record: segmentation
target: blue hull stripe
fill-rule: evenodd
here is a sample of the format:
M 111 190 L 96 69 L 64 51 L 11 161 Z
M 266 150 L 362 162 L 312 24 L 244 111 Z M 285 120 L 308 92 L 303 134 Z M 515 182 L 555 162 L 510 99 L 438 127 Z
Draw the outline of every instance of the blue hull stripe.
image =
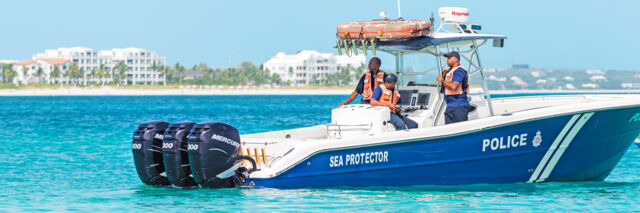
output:
M 580 116 L 580 114 L 576 114 L 570 119 L 559 134 L 555 139 L 551 146 L 545 154 L 543 158 L 542 158 L 528 182 L 530 183 L 535 181 L 539 176 L 545 166 L 548 162 L 558 145 L 562 140 L 566 134 L 568 132 L 575 122 Z

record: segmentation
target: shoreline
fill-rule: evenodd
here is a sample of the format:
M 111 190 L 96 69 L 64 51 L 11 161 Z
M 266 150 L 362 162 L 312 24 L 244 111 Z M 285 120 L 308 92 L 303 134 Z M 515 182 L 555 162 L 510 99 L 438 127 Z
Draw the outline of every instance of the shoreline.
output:
M 0 97 L 39 96 L 148 96 L 181 95 L 348 95 L 353 91 L 352 89 L 332 88 L 254 88 L 232 89 L 213 89 L 185 88 L 169 88 L 165 89 L 157 88 L 116 88 L 110 87 L 88 88 L 71 87 L 69 88 L 29 88 L 7 89 L 0 89 Z M 594 94 L 603 93 L 614 93 L 623 94 L 632 93 L 639 94 L 640 90 L 492 90 L 491 94 L 501 95 L 502 94 L 534 94 L 539 93 L 552 94 L 556 93 L 560 94 L 573 93 L 590 93 Z M 477 93 L 482 91 L 473 91 Z
M 153 96 L 176 95 L 346 95 L 350 94 L 353 90 L 349 89 L 274 89 L 261 88 L 257 89 L 200 89 L 184 88 L 176 89 L 172 88 L 166 89 L 147 89 L 121 88 L 104 87 L 100 88 L 68 88 L 46 89 L 27 88 L 23 89 L 0 89 L 0 97 L 23 96 Z

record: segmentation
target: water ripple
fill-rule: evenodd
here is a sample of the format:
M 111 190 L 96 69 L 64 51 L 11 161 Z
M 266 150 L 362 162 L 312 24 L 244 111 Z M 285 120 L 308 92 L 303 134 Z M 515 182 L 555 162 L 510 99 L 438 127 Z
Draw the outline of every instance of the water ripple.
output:
M 164 211 L 168 212 L 189 211 L 407 211 L 568 211 L 639 211 L 640 203 L 636 201 L 640 194 L 640 149 L 632 146 L 618 166 L 604 182 L 522 184 L 450 186 L 360 187 L 281 189 L 260 188 L 252 189 L 184 189 L 151 187 L 141 183 L 136 175 L 130 150 L 130 136 L 138 123 L 151 120 L 184 121 L 223 121 L 238 127 L 243 134 L 316 125 L 330 121 L 330 109 L 345 98 L 344 96 L 150 96 L 146 97 L 0 97 L 0 192 L 0 211 Z

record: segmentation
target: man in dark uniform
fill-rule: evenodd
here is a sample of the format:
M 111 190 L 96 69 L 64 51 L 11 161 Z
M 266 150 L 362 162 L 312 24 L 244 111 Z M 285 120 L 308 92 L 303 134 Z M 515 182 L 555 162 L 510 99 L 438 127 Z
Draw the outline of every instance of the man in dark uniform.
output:
M 350 103 L 360 94 L 363 96 L 361 100 L 361 104 L 370 104 L 370 100 L 374 89 L 380 84 L 382 84 L 386 75 L 383 71 L 379 69 L 381 61 L 378 57 L 374 57 L 370 59 L 368 66 L 369 72 L 363 74 L 359 81 L 355 90 L 351 94 L 349 98 L 338 106 L 338 108 L 342 106 Z
M 455 123 L 468 120 L 468 115 L 470 107 L 467 97 L 469 90 L 469 78 L 468 73 L 460 64 L 460 56 L 458 52 L 453 51 L 444 55 L 447 59 L 447 64 L 451 69 L 443 71 L 442 76 L 438 76 L 436 80 L 444 87 L 444 95 L 447 106 L 444 114 L 445 118 L 445 124 Z

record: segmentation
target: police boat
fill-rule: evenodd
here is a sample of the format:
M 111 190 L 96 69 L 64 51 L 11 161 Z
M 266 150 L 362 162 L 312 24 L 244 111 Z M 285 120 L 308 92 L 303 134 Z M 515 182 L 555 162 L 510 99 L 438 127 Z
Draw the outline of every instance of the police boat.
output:
M 532 183 L 559 181 L 602 181 L 608 176 L 640 133 L 640 98 L 632 95 L 571 95 L 492 98 L 487 89 L 479 49 L 485 46 L 503 47 L 506 36 L 480 33 L 480 25 L 466 23 L 469 13 L 465 8 L 439 8 L 440 25 L 437 30 L 428 30 L 423 26 L 417 31 L 406 25 L 399 27 L 407 32 L 387 37 L 382 30 L 377 33 L 343 36 L 338 35 L 337 46 L 339 53 L 350 54 L 383 52 L 395 56 L 396 73 L 399 77 L 398 86 L 402 100 L 402 113 L 418 123 L 419 128 L 396 131 L 390 121 L 389 108 L 357 104 L 342 106 L 331 111 L 331 123 L 301 128 L 242 135 L 231 125 L 218 122 L 190 122 L 170 123 L 162 121 L 153 121 L 141 124 L 134 132 L 132 148 L 136 171 L 145 184 L 184 187 L 269 187 L 284 188 L 307 187 L 358 186 L 438 185 Z M 430 72 L 443 70 L 443 54 L 454 50 L 460 52 L 471 78 L 482 79 L 482 92 L 469 94 L 472 107 L 468 121 L 445 125 L 443 115 L 446 106 L 439 85 L 414 83 L 417 78 Z M 433 57 L 433 68 L 425 72 L 407 72 L 403 66 L 403 57 L 410 54 L 420 54 Z M 388 22 L 385 24 L 409 24 L 418 22 Z

